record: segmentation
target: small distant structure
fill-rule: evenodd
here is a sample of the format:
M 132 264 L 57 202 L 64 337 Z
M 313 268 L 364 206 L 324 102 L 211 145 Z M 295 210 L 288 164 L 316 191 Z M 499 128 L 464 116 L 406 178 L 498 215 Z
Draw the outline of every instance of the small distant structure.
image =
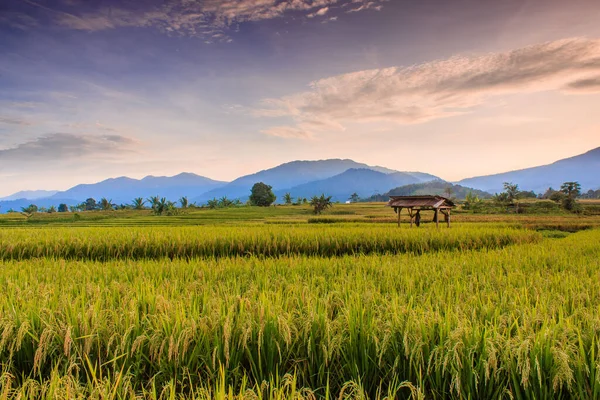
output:
M 401 216 L 402 209 L 407 208 L 410 219 L 410 226 L 412 227 L 413 223 L 419 227 L 421 218 L 420 213 L 421 210 L 434 210 L 434 222 L 436 223 L 436 227 L 439 228 L 439 213 L 443 214 L 448 227 L 450 227 L 450 216 L 451 210 L 455 205 L 452 201 L 445 197 L 432 195 L 422 195 L 420 196 L 390 196 L 387 206 L 392 207 L 398 216 L 398 226 L 400 226 Z

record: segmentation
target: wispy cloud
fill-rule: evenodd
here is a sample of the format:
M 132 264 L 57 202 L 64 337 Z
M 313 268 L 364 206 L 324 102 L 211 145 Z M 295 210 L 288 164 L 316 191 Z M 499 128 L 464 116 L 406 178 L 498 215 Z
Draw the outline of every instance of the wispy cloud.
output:
M 310 18 L 326 15 L 334 7 L 351 6 L 350 12 L 373 9 L 380 10 L 385 0 L 211 0 L 190 1 L 186 0 L 169 0 L 157 6 L 141 2 L 112 5 L 104 5 L 91 10 L 87 7 L 87 11 L 81 11 L 75 7 L 58 9 L 45 5 L 45 1 L 22 0 L 27 4 L 46 11 L 51 20 L 56 24 L 65 28 L 89 31 L 98 31 L 123 27 L 151 27 L 171 35 L 201 37 L 211 41 L 231 41 L 227 31 L 231 29 L 238 29 L 238 25 L 243 22 L 267 20 L 282 17 L 287 13 L 296 12 Z M 37 21 L 22 13 L 14 13 L 9 17 L 0 15 L 0 21 L 7 20 L 12 26 L 24 29 L 37 25 Z M 68 3 L 72 6 L 77 5 L 77 1 Z
M 351 8 L 345 12 L 349 13 L 358 12 L 366 10 L 373 9 L 377 11 L 380 11 L 383 7 L 380 2 L 374 1 L 354 1 L 353 3 L 357 4 L 358 5 L 353 7 L 355 8 Z
M 312 137 L 312 133 L 299 127 L 277 126 L 262 131 L 265 135 L 271 136 L 289 139 L 309 139 Z
M 0 149 L 0 162 L 18 162 L 22 166 L 30 162 L 63 161 L 69 159 L 78 159 L 91 156 L 113 155 L 117 153 L 131 151 L 136 142 L 134 139 L 118 135 L 105 135 L 101 136 L 81 135 L 62 133 L 53 133 L 22 143 L 10 148 Z
M 414 124 L 470 112 L 489 97 L 505 94 L 552 90 L 565 92 L 580 91 L 597 91 L 600 86 L 600 40 L 576 38 L 545 43 L 507 52 L 482 55 L 457 57 L 406 67 L 397 67 L 360 71 L 318 80 L 310 84 L 310 90 L 279 98 L 263 100 L 260 107 L 252 111 L 253 115 L 261 117 L 291 117 L 295 122 L 293 127 L 299 128 L 311 120 L 314 127 L 304 130 L 311 132 L 343 128 L 347 123 L 359 123 L 373 121 L 391 121 L 401 124 Z M 322 128 L 315 127 L 315 121 L 322 123 Z
M 0 116 L 0 124 L 17 125 L 30 125 L 33 124 L 29 121 L 23 119 L 17 118 Z
M 600 92 L 600 75 L 595 77 L 580 79 L 575 81 L 568 84 L 565 89 L 569 92 L 578 93 L 593 93 Z

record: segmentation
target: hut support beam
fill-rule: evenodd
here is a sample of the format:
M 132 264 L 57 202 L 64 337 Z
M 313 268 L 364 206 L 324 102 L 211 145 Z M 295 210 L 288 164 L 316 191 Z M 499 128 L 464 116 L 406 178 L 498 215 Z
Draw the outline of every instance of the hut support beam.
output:
M 398 213 L 397 219 L 398 217 L 397 221 L 398 227 L 400 227 L 401 221 L 401 215 L 402 207 L 398 207 L 400 208 L 397 208 L 397 215 Z
M 435 216 L 436 228 L 440 229 L 439 228 L 439 213 L 438 215 L 439 209 L 437 208 L 433 211 L 435 212 Z
M 440 210 L 443 215 L 445 216 L 445 220 L 447 224 L 447 227 L 450 227 L 450 209 L 446 209 L 448 210 Z

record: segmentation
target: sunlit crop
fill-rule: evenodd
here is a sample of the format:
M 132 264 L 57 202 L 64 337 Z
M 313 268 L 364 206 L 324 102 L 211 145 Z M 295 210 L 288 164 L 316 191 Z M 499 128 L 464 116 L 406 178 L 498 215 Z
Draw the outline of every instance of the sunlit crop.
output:
M 487 398 L 547 399 L 556 398 L 600 398 L 600 230 L 560 235 L 541 235 L 535 232 L 491 226 L 411 229 L 377 224 L 336 225 L 269 225 L 240 227 L 21 229 L 0 230 L 0 363 L 0 399 L 32 398 L 272 398 Z

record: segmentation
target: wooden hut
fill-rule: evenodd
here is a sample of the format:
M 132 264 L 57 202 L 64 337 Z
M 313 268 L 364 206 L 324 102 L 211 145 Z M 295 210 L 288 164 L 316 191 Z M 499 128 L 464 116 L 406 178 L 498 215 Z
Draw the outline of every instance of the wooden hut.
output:
M 450 227 L 450 214 L 451 210 L 455 205 L 452 201 L 442 196 L 426 195 L 420 196 L 391 196 L 387 206 L 392 207 L 397 214 L 398 218 L 398 226 L 400 226 L 401 216 L 402 209 L 407 208 L 410 219 L 411 228 L 414 222 L 418 226 L 420 223 L 420 210 L 434 210 L 434 221 L 439 229 L 439 213 L 443 214 L 448 227 Z

